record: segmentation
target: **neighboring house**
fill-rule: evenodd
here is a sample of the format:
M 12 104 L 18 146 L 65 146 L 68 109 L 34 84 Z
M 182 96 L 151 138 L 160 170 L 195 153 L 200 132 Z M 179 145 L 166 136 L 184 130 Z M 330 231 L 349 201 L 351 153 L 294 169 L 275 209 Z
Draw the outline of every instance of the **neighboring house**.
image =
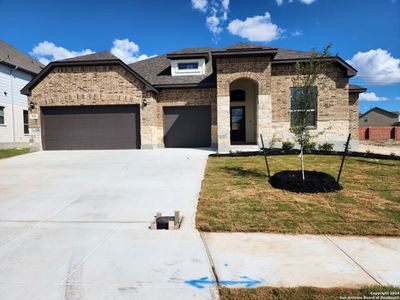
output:
M 375 107 L 360 115 L 359 120 L 359 126 L 362 127 L 389 127 L 393 125 L 395 123 L 400 121 L 400 114 L 397 112 L 393 112 L 382 109 L 378 107 Z
M 41 71 L 44 66 L 40 63 L 1 40 L 0 41 L 0 148 L 20 147 L 29 146 L 28 102 L 26 96 L 20 93 L 20 90 L 37 74 Z
M 39 149 L 100 149 L 178 147 L 203 147 L 216 146 L 219 152 L 230 152 L 232 145 L 259 144 L 259 134 L 263 135 L 266 141 L 273 139 L 283 142 L 294 138 L 289 131 L 291 116 L 291 89 L 293 85 L 294 63 L 298 61 L 307 61 L 312 53 L 240 43 L 224 48 L 188 48 L 127 65 L 108 52 L 104 52 L 53 62 L 46 66 L 44 70 L 22 90 L 32 104 L 30 123 L 33 140 L 32 147 Z M 366 89 L 349 84 L 349 78 L 356 76 L 356 70 L 338 56 L 328 58 L 333 64 L 323 83 L 329 88 L 325 90 L 317 86 L 314 115 L 310 124 L 314 132 L 325 132 L 316 138 L 318 143 L 329 142 L 333 143 L 341 150 L 349 132 L 353 134 L 353 148 L 358 146 L 358 95 Z

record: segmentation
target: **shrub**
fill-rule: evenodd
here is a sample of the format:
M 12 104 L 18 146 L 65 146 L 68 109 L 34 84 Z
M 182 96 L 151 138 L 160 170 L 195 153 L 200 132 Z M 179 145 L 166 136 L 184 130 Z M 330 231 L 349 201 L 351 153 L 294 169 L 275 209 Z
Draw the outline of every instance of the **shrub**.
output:
M 331 143 L 326 142 L 326 143 L 318 145 L 318 150 L 322 151 L 326 151 L 328 152 L 333 151 L 333 145 L 335 144 Z
M 294 143 L 289 141 L 284 141 L 282 144 L 282 149 L 288 151 L 293 149 L 294 147 Z
M 316 142 L 312 142 L 310 141 L 306 143 L 305 143 L 303 148 L 305 153 L 308 153 L 314 150 L 316 150 Z
M 399 126 L 400 126 L 400 122 L 396 122 L 391 125 L 396 127 Z

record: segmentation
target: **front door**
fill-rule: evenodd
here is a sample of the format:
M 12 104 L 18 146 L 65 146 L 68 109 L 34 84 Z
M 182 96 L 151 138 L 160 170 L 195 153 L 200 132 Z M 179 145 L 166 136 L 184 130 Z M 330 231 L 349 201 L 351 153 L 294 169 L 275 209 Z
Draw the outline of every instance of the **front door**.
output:
M 236 106 L 230 108 L 230 112 L 231 134 L 231 141 L 234 142 L 245 142 L 245 107 L 243 106 Z

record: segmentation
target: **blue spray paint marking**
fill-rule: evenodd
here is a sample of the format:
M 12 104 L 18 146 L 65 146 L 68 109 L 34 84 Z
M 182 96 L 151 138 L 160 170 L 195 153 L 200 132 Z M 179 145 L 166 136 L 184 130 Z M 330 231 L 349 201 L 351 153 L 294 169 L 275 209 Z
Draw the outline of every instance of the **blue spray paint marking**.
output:
M 221 280 L 219 281 L 220 285 L 226 286 L 239 285 L 243 285 L 247 288 L 249 288 L 261 283 L 261 281 L 252 279 L 246 276 L 241 276 L 239 277 L 243 280 Z M 185 281 L 185 283 L 194 287 L 199 288 L 203 288 L 207 285 L 215 285 L 217 281 L 213 280 L 212 280 L 207 277 L 200 277 L 202 278 L 191 280 L 189 280 Z

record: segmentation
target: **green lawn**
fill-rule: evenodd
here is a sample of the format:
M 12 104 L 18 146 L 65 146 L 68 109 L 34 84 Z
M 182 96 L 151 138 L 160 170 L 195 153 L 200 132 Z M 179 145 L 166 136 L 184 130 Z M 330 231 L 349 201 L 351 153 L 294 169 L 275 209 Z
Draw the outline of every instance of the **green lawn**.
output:
M 359 158 L 350 157 L 346 160 L 341 182 L 344 189 L 338 192 L 311 194 L 300 194 L 274 189 L 267 180 L 264 159 L 261 155 L 250 157 L 209 157 L 201 192 L 197 215 L 197 227 L 203 231 L 273 232 L 292 233 L 372 235 L 400 236 L 400 161 Z M 326 156 L 306 155 L 305 160 L 306 169 L 324 171 L 336 177 L 340 164 L 340 156 Z M 269 156 L 270 165 L 272 174 L 282 170 L 299 168 L 299 158 L 295 155 Z
M 27 148 L 16 148 L 14 149 L 0 149 L 0 159 L 2 159 L 10 157 L 24 154 L 29 153 L 29 149 Z
M 326 289 L 306 287 L 292 288 L 275 288 L 265 287 L 246 289 L 237 289 L 221 288 L 219 291 L 221 300 L 240 300 L 244 299 L 249 300 L 257 300 L 261 299 L 266 300 L 299 300 L 303 299 L 312 300 L 327 300 L 350 299 L 400 299 L 400 288 L 375 286 L 371 287 L 367 287 L 358 289 L 344 288 L 330 288 Z

